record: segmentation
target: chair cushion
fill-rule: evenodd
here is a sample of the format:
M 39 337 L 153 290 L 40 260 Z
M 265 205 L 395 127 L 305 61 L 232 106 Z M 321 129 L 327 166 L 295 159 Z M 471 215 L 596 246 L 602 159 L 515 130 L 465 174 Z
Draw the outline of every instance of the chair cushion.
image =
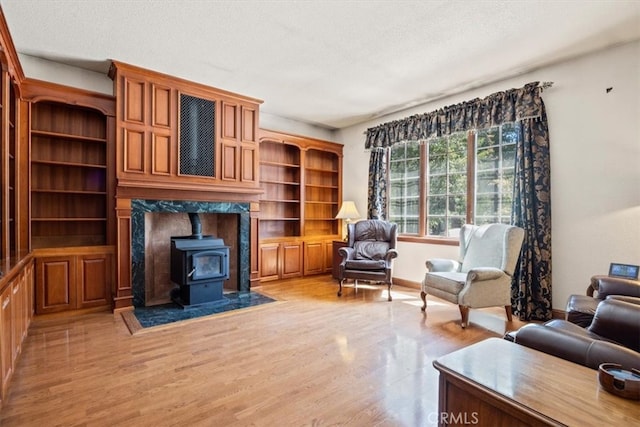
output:
M 458 295 L 466 282 L 467 274 L 458 272 L 430 272 L 425 275 L 424 286 L 426 288 L 432 287 L 440 290 L 444 292 Z
M 383 260 L 389 248 L 388 242 L 380 241 L 357 241 L 354 243 L 355 255 L 355 260 Z
M 369 271 L 380 270 L 384 270 L 386 267 L 386 262 L 383 260 L 372 260 L 363 259 L 359 260 L 346 260 L 345 266 L 347 270 L 364 270 Z
M 590 325 L 596 311 L 597 305 L 602 300 L 584 295 L 576 295 L 574 294 L 569 297 L 566 308 L 566 320 L 571 322 L 584 328 L 588 327 Z

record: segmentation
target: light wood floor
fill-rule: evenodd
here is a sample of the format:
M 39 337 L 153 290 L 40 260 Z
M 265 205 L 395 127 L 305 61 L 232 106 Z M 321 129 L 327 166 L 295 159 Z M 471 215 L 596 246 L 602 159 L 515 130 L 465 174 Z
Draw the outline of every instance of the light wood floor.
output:
M 310 278 L 282 281 L 256 288 L 280 301 L 229 314 L 131 335 L 119 314 L 95 313 L 72 318 L 34 318 L 0 415 L 1 426 L 270 426 L 427 426 L 436 424 L 438 380 L 432 361 L 437 357 L 489 337 L 502 336 L 506 330 L 517 329 L 522 322 L 507 323 L 502 309 L 471 310 L 469 328 L 461 330 L 457 306 L 435 300 L 429 303 L 426 318 L 420 310 L 419 290 L 394 286 L 393 301 L 387 302 L 385 287 L 360 284 L 357 293 L 348 286 L 340 299 L 336 296 L 337 286 L 328 275 Z

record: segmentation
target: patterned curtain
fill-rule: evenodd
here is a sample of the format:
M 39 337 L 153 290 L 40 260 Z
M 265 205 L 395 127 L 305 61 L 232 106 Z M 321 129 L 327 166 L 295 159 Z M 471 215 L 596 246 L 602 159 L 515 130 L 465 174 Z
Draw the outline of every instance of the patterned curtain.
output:
M 512 212 L 512 223 L 525 229 L 525 236 L 520 259 L 515 271 L 512 289 L 512 301 L 514 312 L 522 320 L 548 320 L 552 318 L 551 277 L 551 214 L 549 137 L 546 116 L 543 104 L 542 116 L 538 118 L 528 118 L 520 121 L 523 138 L 516 148 L 516 157 L 514 191 L 514 198 Z
M 377 219 L 386 220 L 388 212 L 387 205 L 387 155 L 388 149 L 384 148 L 377 148 L 371 150 L 369 169 L 368 204 L 367 215 L 367 219 Z
M 439 110 L 381 124 L 366 131 L 365 149 L 372 149 L 369 173 L 369 218 L 386 217 L 386 159 L 380 159 L 386 152 L 378 152 L 397 143 L 411 141 L 423 141 L 457 132 L 487 128 L 513 122 L 521 123 L 524 141 L 517 145 L 516 170 L 512 215 L 512 223 L 525 229 L 525 239 L 512 286 L 512 302 L 514 313 L 524 320 L 546 320 L 551 318 L 551 232 L 549 139 L 547 121 L 544 105 L 540 94 L 548 83 L 531 82 L 521 88 L 495 93 L 483 99 L 477 99 L 445 107 Z
M 412 116 L 402 119 L 382 124 L 367 130 L 365 144 L 366 149 L 391 147 L 395 143 L 411 141 L 425 141 L 431 138 L 443 136 L 458 132 L 476 129 L 483 129 L 507 123 L 518 121 L 524 118 L 541 117 L 543 110 L 542 100 L 539 95 L 541 88 L 538 81 L 526 85 L 522 88 L 495 93 L 483 99 L 477 99 L 446 107 L 436 111 Z

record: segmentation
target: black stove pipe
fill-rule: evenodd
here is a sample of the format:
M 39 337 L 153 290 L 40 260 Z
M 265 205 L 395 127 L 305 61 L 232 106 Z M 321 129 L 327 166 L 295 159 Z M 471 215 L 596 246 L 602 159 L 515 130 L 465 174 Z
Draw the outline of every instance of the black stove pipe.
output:
M 202 227 L 200 219 L 198 213 L 192 213 L 190 212 L 188 213 L 191 224 L 192 229 L 192 233 L 191 238 L 196 239 L 201 239 L 203 238 L 202 231 Z

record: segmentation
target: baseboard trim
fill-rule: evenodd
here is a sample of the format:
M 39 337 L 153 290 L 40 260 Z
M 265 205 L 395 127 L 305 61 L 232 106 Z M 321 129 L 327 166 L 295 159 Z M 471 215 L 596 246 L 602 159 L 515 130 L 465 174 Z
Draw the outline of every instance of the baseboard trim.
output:
M 400 278 L 393 278 L 393 284 L 409 288 L 417 289 L 421 289 L 421 284 L 418 282 Z

